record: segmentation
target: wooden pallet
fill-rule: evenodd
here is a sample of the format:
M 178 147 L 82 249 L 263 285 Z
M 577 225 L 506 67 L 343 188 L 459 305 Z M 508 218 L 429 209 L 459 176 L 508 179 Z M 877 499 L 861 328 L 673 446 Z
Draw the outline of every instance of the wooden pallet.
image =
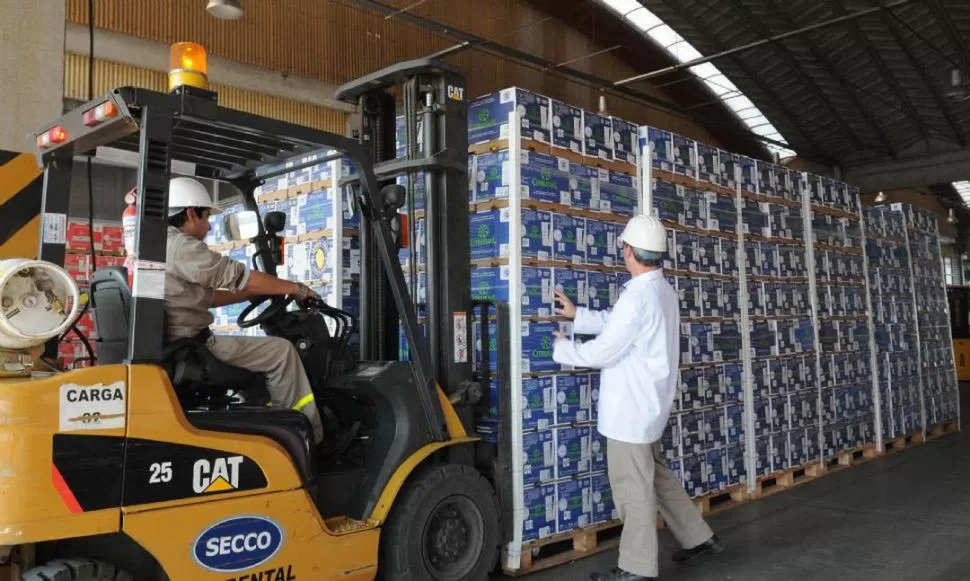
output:
M 883 451 L 884 456 L 896 453 L 924 442 L 922 430 L 908 434 L 899 436 L 896 438 L 884 442 Z
M 826 469 L 830 471 L 835 471 L 858 465 L 870 461 L 878 456 L 874 443 L 870 443 L 863 446 L 839 452 L 826 460 Z
M 757 500 L 796 487 L 824 476 L 825 472 L 818 461 L 776 473 L 758 477 L 754 490 L 746 493 L 746 500 Z
M 720 491 L 697 498 L 693 499 L 695 505 L 703 516 L 710 516 L 737 506 L 747 501 L 746 484 L 737 484 Z
M 952 420 L 946 422 L 940 423 L 929 427 L 926 432 L 926 439 L 927 441 L 936 439 L 948 434 L 954 433 L 959 430 L 959 420 Z
M 555 535 L 527 543 L 523 545 L 518 569 L 504 571 L 507 575 L 516 577 L 526 575 L 554 567 L 609 550 L 618 548 L 622 525 L 621 521 L 611 521 L 606 523 Z M 662 528 L 661 523 L 658 518 L 658 528 Z

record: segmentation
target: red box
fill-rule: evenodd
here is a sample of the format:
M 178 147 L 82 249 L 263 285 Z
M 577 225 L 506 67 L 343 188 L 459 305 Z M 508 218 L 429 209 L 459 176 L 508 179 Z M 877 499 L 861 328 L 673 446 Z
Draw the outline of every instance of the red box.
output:
M 96 227 L 96 241 L 98 237 L 98 230 L 100 227 L 101 233 L 101 246 L 100 251 L 107 255 L 121 255 L 125 253 L 123 229 L 121 225 L 105 224 Z
M 66 246 L 68 250 L 91 250 L 90 230 L 86 221 L 70 220 L 67 225 L 67 235 Z M 96 224 L 94 235 L 95 250 L 97 251 L 101 245 L 101 234 Z
M 86 286 L 90 282 L 92 273 L 91 258 L 89 254 L 66 254 L 64 267 L 67 273 L 81 286 Z
M 90 311 L 86 313 L 77 321 L 76 325 L 79 331 L 91 342 L 97 338 L 96 329 L 92 312 Z M 76 337 L 76 335 L 72 335 L 72 337 Z
M 91 366 L 87 351 L 83 343 L 78 340 L 66 340 L 59 345 L 59 356 L 63 363 L 65 369 L 87 367 Z M 91 347 L 96 353 L 96 347 L 92 341 Z
M 124 266 L 125 257 L 121 256 L 110 255 L 106 255 L 102 256 L 97 256 L 97 268 L 99 269 L 107 267 L 116 266 Z

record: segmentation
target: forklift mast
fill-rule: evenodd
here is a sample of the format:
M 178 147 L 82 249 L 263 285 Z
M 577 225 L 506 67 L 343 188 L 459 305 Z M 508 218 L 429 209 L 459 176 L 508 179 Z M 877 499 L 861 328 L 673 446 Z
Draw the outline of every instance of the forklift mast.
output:
M 467 110 L 464 75 L 455 67 L 430 59 L 421 59 L 397 64 L 340 87 L 337 93 L 339 99 L 358 105 L 361 118 L 359 139 L 372 157 L 375 173 L 382 187 L 400 176 L 408 176 L 407 221 L 413 298 L 420 318 L 425 318 L 432 376 L 449 396 L 469 387 L 472 376 L 471 360 L 469 355 L 471 303 L 467 186 Z M 365 229 L 362 233 L 361 322 L 362 359 L 367 360 L 397 359 L 398 316 L 389 300 L 388 280 L 383 274 L 377 252 Z M 425 207 L 427 301 L 425 305 L 418 304 L 415 282 L 417 278 L 415 224 L 423 213 L 415 209 L 415 184 L 423 179 Z M 395 139 L 397 123 L 394 91 L 399 88 L 403 97 L 404 113 L 405 156 L 398 158 Z M 459 412 L 466 425 L 470 425 L 471 413 L 466 409 Z

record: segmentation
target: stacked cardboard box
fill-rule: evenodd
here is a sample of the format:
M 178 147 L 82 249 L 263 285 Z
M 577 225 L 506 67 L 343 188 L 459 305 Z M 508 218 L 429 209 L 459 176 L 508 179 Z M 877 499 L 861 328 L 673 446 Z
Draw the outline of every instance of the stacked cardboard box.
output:
M 567 369 L 552 361 L 552 331 L 571 332 L 571 324 L 554 315 L 554 291 L 565 292 L 578 306 L 600 310 L 611 307 L 627 279 L 617 240 L 626 220 L 637 212 L 640 202 L 635 180 L 637 155 L 636 125 L 600 115 L 515 87 L 473 100 L 469 109 L 469 193 L 473 299 L 510 301 L 518 315 L 511 340 L 521 362 L 512 379 L 512 400 L 523 402 L 515 417 L 513 454 L 525 458 L 515 482 L 522 498 L 515 525 L 526 542 L 617 518 L 605 471 L 606 442 L 595 429 L 600 374 L 587 369 Z M 491 412 L 479 418 L 478 431 L 492 438 L 498 420 L 497 385 L 493 385 Z M 495 348 L 495 337 L 481 338 L 480 323 L 474 324 L 476 360 Z M 510 126 L 509 112 L 518 111 L 519 122 Z
M 882 438 L 888 440 L 923 430 L 923 395 L 921 390 L 916 307 L 912 274 L 912 261 L 908 245 L 905 215 L 885 205 L 865 208 L 866 248 L 876 355 L 876 374 L 881 402 Z

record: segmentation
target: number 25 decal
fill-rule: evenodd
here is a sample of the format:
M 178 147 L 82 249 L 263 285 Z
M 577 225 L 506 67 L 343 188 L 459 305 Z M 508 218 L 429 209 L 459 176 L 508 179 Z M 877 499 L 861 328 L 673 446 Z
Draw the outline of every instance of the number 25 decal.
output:
M 172 473 L 172 462 L 162 462 L 160 463 L 153 463 L 150 467 L 150 484 L 158 484 L 171 482 L 173 476 Z

